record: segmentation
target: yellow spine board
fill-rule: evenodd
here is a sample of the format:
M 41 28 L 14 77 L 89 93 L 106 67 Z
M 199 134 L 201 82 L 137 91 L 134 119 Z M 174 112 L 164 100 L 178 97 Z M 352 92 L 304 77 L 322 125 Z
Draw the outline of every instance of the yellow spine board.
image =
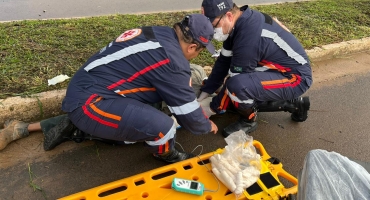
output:
M 174 177 L 202 182 L 207 189 L 212 190 L 217 190 L 218 184 L 210 170 L 211 166 L 208 159 L 216 153 L 222 153 L 224 149 L 219 149 L 214 152 L 202 155 L 201 156 L 168 165 L 126 178 L 103 185 L 62 198 L 59 200 L 93 200 L 97 199 L 102 200 L 177 200 L 186 200 L 191 199 L 198 200 L 235 200 L 236 196 L 232 193 L 219 181 L 220 187 L 217 192 L 211 192 L 207 191 L 201 196 L 178 192 L 171 189 L 171 184 Z M 237 199 L 242 200 L 251 200 L 258 199 L 269 200 L 282 199 L 286 197 L 290 194 L 296 194 L 298 181 L 296 178 L 285 171 L 281 163 L 276 164 L 269 162 L 270 157 L 260 142 L 254 140 L 253 144 L 261 156 L 261 175 L 259 181 L 244 191 L 244 195 L 239 196 Z M 293 186 L 289 188 L 285 188 L 283 184 L 279 181 L 279 176 L 291 182 Z M 205 163 L 208 169 L 202 163 L 200 159 Z

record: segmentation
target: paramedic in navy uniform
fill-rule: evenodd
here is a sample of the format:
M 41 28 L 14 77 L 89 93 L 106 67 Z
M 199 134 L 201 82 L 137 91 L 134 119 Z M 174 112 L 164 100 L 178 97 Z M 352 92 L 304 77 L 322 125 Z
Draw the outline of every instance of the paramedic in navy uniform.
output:
M 80 130 L 95 137 L 118 141 L 144 142 L 145 145 L 155 158 L 171 163 L 187 159 L 195 155 L 177 150 L 174 148 L 176 133 L 175 121 L 165 114 L 150 105 L 159 102 L 164 101 L 181 126 L 194 134 L 205 134 L 210 132 L 217 133 L 217 127 L 204 113 L 191 86 L 191 76 L 189 60 L 195 58 L 205 47 L 214 54 L 214 48 L 211 42 L 214 31 L 209 19 L 201 14 L 193 14 L 185 17 L 183 21 L 175 24 L 172 28 L 168 27 L 152 26 L 138 28 L 126 31 L 90 58 L 76 73 L 70 81 L 62 107 L 73 124 Z
M 302 46 L 292 33 L 276 19 L 272 18 L 266 14 L 250 9 L 247 5 L 239 8 L 230 0 L 203 0 L 201 9 L 202 13 L 211 20 L 215 33 L 213 39 L 224 42 L 220 55 L 216 61 L 209 77 L 201 89 L 202 91 L 198 99 L 203 105 L 202 101 L 207 101 L 209 94 L 213 94 L 219 87 L 223 86 L 220 92 L 211 100 L 207 115 L 224 113 L 229 105 L 234 107 L 241 115 L 240 119 L 226 127 L 223 131 L 223 136 L 226 137 L 235 131 L 242 130 L 249 134 L 257 128 L 257 111 L 264 112 L 285 111 L 290 112 L 292 121 L 302 122 L 306 120 L 310 104 L 308 97 L 300 97 L 312 86 L 312 72 L 307 54 Z

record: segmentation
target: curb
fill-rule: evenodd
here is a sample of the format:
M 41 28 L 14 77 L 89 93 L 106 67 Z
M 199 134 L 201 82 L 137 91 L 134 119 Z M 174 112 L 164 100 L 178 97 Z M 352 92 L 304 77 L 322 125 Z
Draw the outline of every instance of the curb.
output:
M 370 50 L 370 37 L 360 39 L 356 40 L 351 40 L 349 41 L 332 44 L 325 45 L 321 47 L 314 47 L 316 48 L 310 50 L 306 50 L 307 53 L 310 58 L 311 62 L 326 60 L 338 57 L 349 54 L 351 54 L 368 50 Z
M 27 122 L 33 122 L 37 121 L 51 117 L 56 116 L 63 113 L 61 107 L 62 101 L 66 93 L 65 89 L 61 90 L 57 90 L 39 93 L 26 98 L 20 97 L 12 97 L 0 100 L 0 127 L 3 127 L 5 120 L 10 119 L 15 119 Z
M 16 119 L 27 122 L 33 122 L 37 121 L 58 115 L 63 113 L 61 109 L 61 104 L 66 92 L 66 88 L 61 90 L 57 90 L 39 93 L 27 98 L 17 97 L 12 97 L 5 99 L 0 99 L 0 127 L 3 127 L 4 121 L 8 119 Z M 326 45 L 309 50 L 306 50 L 311 62 L 326 60 L 342 56 L 347 54 L 351 54 L 364 51 L 370 50 L 370 37 L 361 39 L 348 41 L 334 44 Z

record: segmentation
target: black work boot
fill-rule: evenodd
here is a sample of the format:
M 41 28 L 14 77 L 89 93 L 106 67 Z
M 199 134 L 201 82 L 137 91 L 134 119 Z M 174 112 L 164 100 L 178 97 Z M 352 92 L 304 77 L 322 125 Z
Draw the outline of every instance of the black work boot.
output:
M 69 119 L 67 115 L 66 116 L 62 118 L 58 124 L 45 133 L 44 134 L 44 150 L 47 151 L 54 149 L 55 147 L 65 141 L 77 130 L 79 130 L 72 123 Z
M 291 100 L 275 101 L 271 101 L 258 105 L 258 112 L 274 112 L 283 111 L 291 113 L 291 119 L 294 121 L 298 122 L 302 122 L 306 120 L 308 116 L 308 111 L 310 108 L 310 104 L 309 97 L 305 96 L 307 97 L 299 97 L 295 99 Z
M 258 125 L 256 121 L 251 121 L 242 117 L 240 117 L 240 119 L 236 122 L 233 123 L 229 125 L 225 128 L 224 128 L 222 133 L 223 137 L 227 137 L 231 134 L 240 130 L 244 131 L 247 134 L 252 132 L 256 130 Z
M 164 153 L 166 154 L 154 154 L 154 157 L 158 160 L 163 161 L 169 163 L 173 163 L 188 159 L 194 157 L 195 157 L 195 155 L 190 153 L 182 152 L 179 151 L 175 149 L 173 150 L 169 150 L 171 151 Z
M 308 111 L 310 108 L 310 104 L 309 97 L 300 97 L 298 98 L 290 101 L 296 106 L 297 110 L 291 114 L 291 119 L 294 121 L 298 122 L 302 122 L 306 120 L 308 116 Z
M 256 120 L 257 116 L 257 113 L 255 109 L 253 107 L 252 109 L 242 110 L 238 110 L 239 113 L 242 114 L 238 121 L 235 122 L 229 125 L 225 128 L 224 128 L 222 133 L 223 137 L 227 137 L 231 134 L 240 130 L 244 131 L 247 134 L 252 132 L 256 130 L 258 125 Z

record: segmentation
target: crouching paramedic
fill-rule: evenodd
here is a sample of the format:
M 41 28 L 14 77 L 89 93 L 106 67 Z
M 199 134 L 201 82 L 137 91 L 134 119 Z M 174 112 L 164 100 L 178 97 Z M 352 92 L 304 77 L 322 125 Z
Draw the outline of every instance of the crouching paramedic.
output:
M 185 17 L 181 22 L 174 24 L 173 28 L 156 26 L 145 27 L 128 30 L 94 55 L 75 73 L 68 86 L 61 108 L 68 114 L 68 118 L 64 117 L 52 130 L 45 133 L 44 149 L 48 150 L 63 142 L 66 137 L 73 138 L 77 131 L 84 134 L 77 134 L 80 140 L 85 135 L 95 138 L 100 138 L 111 141 L 142 142 L 157 159 L 171 163 L 187 159 L 195 155 L 179 151 L 175 149 L 176 128 L 174 120 L 151 105 L 163 101 L 167 104 L 169 109 L 176 118 L 180 125 L 194 134 L 217 133 L 217 127 L 204 113 L 198 102 L 195 94 L 191 86 L 190 60 L 196 57 L 205 47 L 214 54 L 214 48 L 211 42 L 214 33 L 212 25 L 208 18 L 200 14 L 193 14 Z M 14 130 L 18 127 L 15 122 Z
M 249 133 L 257 129 L 256 112 L 263 112 L 286 111 L 291 113 L 291 119 L 300 123 L 307 119 L 310 103 L 308 97 L 300 97 L 312 86 L 312 72 L 307 54 L 300 43 L 290 31 L 278 21 L 263 13 L 250 9 L 247 5 L 240 8 L 230 0 L 202 0 L 202 11 L 205 16 L 209 17 L 215 29 L 214 39 L 224 43 L 220 54 L 205 85 L 201 88 L 202 92 L 197 100 L 209 100 L 208 95 L 213 93 L 224 83 L 222 90 L 207 104 L 203 102 L 204 108 L 208 106 L 209 115 L 225 112 L 229 105 L 235 107 L 241 115 L 240 119 L 226 127 L 223 131 L 223 136 L 226 137 L 235 131 L 242 130 Z M 223 83 L 227 74 L 229 78 Z
M 164 113 L 149 105 L 163 101 L 167 104 L 181 126 L 195 134 L 203 134 L 217 131 L 217 127 L 204 115 L 190 84 L 191 77 L 189 60 L 193 59 L 207 46 L 213 54 L 214 48 L 211 42 L 213 35 L 213 28 L 210 22 L 205 16 L 198 14 L 185 16 L 183 21 L 174 25 L 173 29 L 166 27 L 145 27 L 129 30 L 121 34 L 117 39 L 106 46 L 93 56 L 76 72 L 67 89 L 66 96 L 63 102 L 62 109 L 68 113 L 69 118 L 78 129 L 96 137 L 118 141 L 141 141 L 157 159 L 172 162 L 183 160 L 193 156 L 187 153 L 178 151 L 174 148 L 176 133 L 176 127 L 174 121 Z

